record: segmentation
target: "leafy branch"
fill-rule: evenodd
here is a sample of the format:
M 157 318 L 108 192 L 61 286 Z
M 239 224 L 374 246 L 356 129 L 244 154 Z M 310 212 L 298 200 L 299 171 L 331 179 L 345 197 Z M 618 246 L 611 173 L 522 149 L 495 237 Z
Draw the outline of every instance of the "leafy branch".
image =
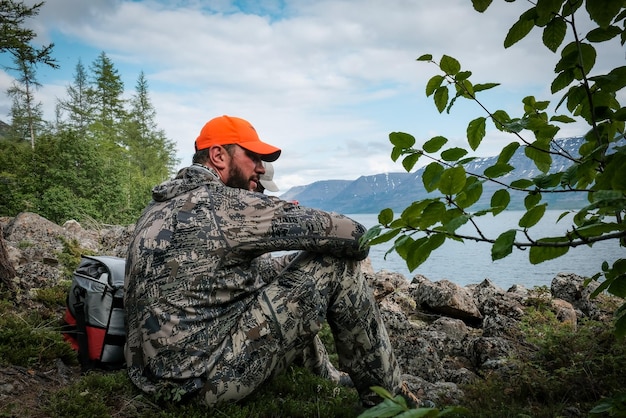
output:
M 417 59 L 436 65 L 440 72 L 429 79 L 425 92 L 440 113 L 449 113 L 458 99 L 471 100 L 487 114 L 470 121 L 466 129 L 467 147 L 444 148 L 448 140 L 442 136 L 435 136 L 417 146 L 415 137 L 407 133 L 393 132 L 388 136 L 392 145 L 391 160 L 400 160 L 407 173 L 413 170 L 422 157 L 431 160 L 424 166 L 421 182 L 429 197 L 412 203 L 397 216 L 388 208 L 381 211 L 378 217 L 379 225 L 371 228 L 363 238 L 363 242 L 373 245 L 389 242 L 394 243 L 387 253 L 396 251 L 405 261 L 410 271 L 414 270 L 448 239 L 491 243 L 492 260 L 504 258 L 515 249 L 529 249 L 529 261 L 534 264 L 560 257 L 571 248 L 607 240 L 626 247 L 626 148 L 624 137 L 626 110 L 618 101 L 618 94 L 626 85 L 626 66 L 617 67 L 604 74 L 591 75 L 602 43 L 617 40 L 623 46 L 626 41 L 626 6 L 622 0 L 539 0 L 519 16 L 505 37 L 504 48 L 510 48 L 536 28 L 543 30 L 542 42 L 551 52 L 559 53 L 554 69 L 556 76 L 549 86 L 552 94 L 564 91 L 554 110 L 564 106 L 568 114 L 548 114 L 550 102 L 529 96 L 522 99 L 523 115 L 513 118 L 503 110 L 490 111 L 477 97 L 478 93 L 498 87 L 498 83 L 473 83 L 471 71 L 464 70 L 455 58 L 444 54 L 438 62 L 428 53 Z M 586 197 L 587 204 L 574 212 L 571 229 L 562 236 L 532 239 L 528 230 L 542 219 L 548 207 L 544 194 L 573 193 Z M 523 201 L 525 210 L 518 222 L 519 228 L 502 231 L 496 239 L 486 238 L 474 219 L 489 214 L 496 216 L 509 207 L 512 192 L 525 194 Z M 479 174 L 466 169 L 474 159 L 466 148 L 476 151 L 485 137 L 489 119 L 499 131 L 513 135 L 513 140 L 501 149 L 495 163 Z M 626 298 L 626 260 L 620 258 L 611 267 L 605 262 L 591 280 L 603 280 L 599 289 Z M 559 124 L 585 122 L 589 129 L 583 134 L 575 156 L 565 150 L 555 138 L 560 129 Z M 502 178 L 515 172 L 513 156 L 520 150 L 542 174 L 529 178 L 517 178 L 509 183 Z M 626 303 L 617 312 L 616 332 L 626 336 Z M 592 29 L 583 36 L 576 25 L 578 14 L 586 14 L 592 23 Z M 475 10 L 482 13 L 488 9 L 493 0 L 471 0 Z M 487 197 L 490 203 L 485 207 L 483 193 L 485 183 L 496 185 L 497 190 Z M 459 228 L 469 222 L 477 233 L 468 235 L 457 232 Z M 555 163 L 558 156 L 570 164 L 563 168 Z M 526 241 L 516 239 L 520 231 Z M 572 36 L 566 43 L 568 29 Z M 525 138 L 527 132 L 533 140 Z

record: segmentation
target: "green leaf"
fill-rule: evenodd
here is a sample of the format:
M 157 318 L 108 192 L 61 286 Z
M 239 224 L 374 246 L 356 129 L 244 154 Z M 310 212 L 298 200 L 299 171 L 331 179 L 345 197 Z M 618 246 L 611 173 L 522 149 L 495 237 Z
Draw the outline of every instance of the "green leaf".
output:
M 468 80 L 458 80 L 458 75 L 455 78 L 456 82 L 455 85 L 457 93 L 455 99 L 458 97 L 463 97 L 469 99 L 474 99 L 474 91 L 472 83 Z M 460 74 L 465 74 L 465 72 L 461 72 Z M 450 107 L 453 106 L 451 102 Z
M 433 199 L 424 199 L 426 200 L 418 201 L 414 202 L 402 211 L 401 215 L 401 219 L 405 221 L 405 225 L 413 227 L 413 228 L 417 226 L 417 221 L 421 215 L 424 209 Z
M 441 154 L 441 158 L 445 161 L 456 161 L 463 157 L 467 154 L 467 150 L 464 149 L 459 147 L 455 147 L 442 151 Z
M 626 336 L 626 315 L 623 310 L 622 310 L 620 314 L 619 315 L 615 315 L 616 318 L 615 323 L 615 334 L 617 338 L 622 339 Z M 620 308 L 626 307 L 626 303 L 623 303 Z
M 623 200 L 624 196 L 623 192 L 618 190 L 598 190 L 593 193 L 591 199 L 593 203 L 605 202 L 609 202 L 617 200 Z
M 583 0 L 571 0 L 564 3 L 562 11 L 562 16 L 566 17 L 571 15 L 583 5 Z
M 521 145 L 517 142 L 511 142 L 506 146 L 502 149 L 498 157 L 497 162 L 501 164 L 505 164 L 509 162 L 511 158 L 519 147 Z
M 471 206 L 478 201 L 481 196 L 483 191 L 483 187 L 482 183 L 475 177 L 469 177 L 464 188 L 457 196 L 455 200 L 458 206 L 462 208 L 467 208 Z
M 386 208 L 381 211 L 380 212 L 378 216 L 378 222 L 382 225 L 387 225 L 392 222 L 394 217 L 394 213 L 392 209 L 388 208 Z
M 369 237 L 368 237 L 367 241 L 369 241 L 369 245 L 372 246 L 381 244 L 389 241 L 397 236 L 401 231 L 400 229 L 393 229 L 385 232 L 373 238 Z
M 460 159 L 457 163 L 460 165 L 465 165 L 479 157 L 473 157 L 469 157 Z
M 530 145 L 526 146 L 524 150 L 527 157 L 534 161 L 536 167 L 544 173 L 549 171 L 552 161 L 551 155 L 549 153 L 549 144 L 545 141 L 535 141 Z
M 381 225 L 377 225 L 367 230 L 360 238 L 360 243 L 362 244 L 367 243 L 374 238 L 379 235 L 382 230 Z
M 434 101 L 437 108 L 440 113 L 442 113 L 445 109 L 448 102 L 449 93 L 447 87 L 440 87 L 438 88 L 437 88 L 434 94 Z
M 572 123 L 576 122 L 576 120 L 566 115 L 555 115 L 550 118 L 550 121 L 554 121 L 564 123 Z
M 414 241 L 410 236 L 406 235 L 400 235 L 394 242 L 393 248 L 401 258 L 405 260 L 410 246 Z
M 437 88 L 441 87 L 442 82 L 444 81 L 444 77 L 441 75 L 434 75 L 428 82 L 426 88 L 426 96 L 428 97 L 432 95 L 436 90 Z
M 613 279 L 607 290 L 610 293 L 621 298 L 626 298 L 626 274 L 621 274 Z
M 532 181 L 528 179 L 519 179 L 510 183 L 510 186 L 514 188 L 521 189 L 525 189 L 533 185 Z
M 424 262 L 425 262 L 430 255 L 431 251 L 425 244 L 428 240 L 428 238 L 424 237 L 417 240 L 410 245 L 407 252 L 406 263 L 409 271 L 412 271 Z
M 565 47 L 564 47 L 561 53 L 561 58 L 555 66 L 555 72 L 559 72 L 567 70 L 573 70 L 575 79 L 582 79 L 581 67 L 584 74 L 589 74 L 590 70 L 595 64 L 597 54 L 594 47 L 586 43 L 580 43 L 572 42 Z
M 553 188 L 561 184 L 561 179 L 564 173 L 560 172 L 544 175 L 539 175 L 532 179 L 534 183 L 538 188 L 545 189 Z
M 444 233 L 437 233 L 430 235 L 430 236 L 428 240 L 424 245 L 430 252 L 438 248 L 445 242 L 446 236 Z
M 422 148 L 423 150 L 428 153 L 433 153 L 437 152 L 448 142 L 447 138 L 446 138 L 442 136 L 435 136 L 423 144 Z
M 447 55 L 443 55 L 440 63 L 440 67 L 446 74 L 453 75 L 457 74 L 461 68 L 460 63 L 454 58 Z
M 586 37 L 585 37 L 587 41 L 595 43 L 604 42 L 609 40 L 615 37 L 620 35 L 622 32 L 620 28 L 616 26 L 609 26 L 606 28 L 596 28 L 587 33 Z
M 492 120 L 494 124 L 498 130 L 505 131 L 506 129 L 506 124 L 510 123 L 511 120 L 509 115 L 503 110 L 498 110 L 492 113 Z
M 615 112 L 614 116 L 614 120 L 622 121 L 626 121 L 626 107 L 623 107 L 619 109 L 619 110 Z
M 519 221 L 518 225 L 523 228 L 529 228 L 536 224 L 543 216 L 545 212 L 547 204 L 542 205 L 534 206 L 525 213 Z
M 416 141 L 414 137 L 410 134 L 402 132 L 391 132 L 389 135 L 389 139 L 392 145 L 402 148 L 409 148 L 414 145 Z
M 524 129 L 526 128 L 526 120 L 524 119 L 513 119 L 503 124 L 503 129 L 506 131 L 516 133 L 520 132 Z
M 561 52 L 561 58 L 557 63 L 555 67 L 555 72 L 560 72 L 569 69 L 574 70 L 577 66 L 579 62 L 578 49 L 578 44 L 575 42 L 570 42 Z
M 417 61 L 432 61 L 432 55 L 430 54 L 424 54 L 417 58 Z
M 437 74 L 430 79 L 426 85 L 426 97 L 428 97 L 434 93 L 440 86 L 441 88 L 441 84 L 445 78 L 441 75 Z
M 557 258 L 567 253 L 570 247 L 569 246 L 557 247 L 534 246 L 530 248 L 529 255 L 529 261 L 533 264 L 538 264 L 545 261 Z M 557 238 L 547 238 L 541 239 L 537 242 L 548 243 L 556 243 L 563 242 L 563 237 Z
M 586 91 L 583 86 L 579 85 L 575 85 L 570 88 L 567 94 L 567 107 L 569 111 L 573 113 L 578 106 L 584 101 L 586 100 Z
M 553 20 L 554 18 L 560 11 L 562 0 L 536 0 L 536 10 L 537 16 L 534 23 L 538 26 L 544 26 Z
M 498 236 L 493 245 L 491 251 L 492 261 L 504 258 L 505 257 L 512 253 L 512 250 L 516 234 L 516 230 L 512 229 L 504 232 Z
M 436 162 L 432 162 L 426 167 L 422 176 L 422 180 L 425 190 L 430 193 L 438 188 L 439 183 L 441 176 L 444 171 L 444 167 L 440 164 Z
M 475 84 L 474 86 L 474 90 L 475 92 L 484 91 L 490 89 L 491 89 L 500 85 L 500 83 L 486 83 L 482 84 Z
M 526 36 L 527 36 L 535 25 L 534 21 L 537 15 L 534 7 L 527 11 L 522 14 L 518 20 L 509 30 L 506 36 L 504 43 L 504 47 L 507 48 L 513 45 Z
M 585 43 L 581 43 L 579 46 L 580 53 L 580 57 L 582 61 L 582 68 L 585 74 L 590 74 L 591 70 L 595 64 L 597 56 L 597 53 L 595 49 L 592 45 Z M 581 77 L 577 77 L 577 79 L 582 79 L 582 74 Z
M 391 152 L 390 157 L 394 162 L 404 153 L 404 149 L 400 147 L 393 147 Z
M 542 39 L 545 46 L 553 52 L 556 52 L 558 48 L 562 43 L 565 37 L 567 30 L 567 25 L 563 19 L 559 17 L 554 17 L 546 26 L 544 29 Z
M 464 188 L 466 181 L 466 174 L 465 169 L 461 166 L 456 166 L 444 170 L 441 176 L 439 183 L 438 188 L 441 193 L 445 195 L 453 195 L 459 192 Z
M 623 6 L 623 2 L 611 0 L 589 0 L 585 2 L 586 8 L 592 20 L 596 22 L 602 28 L 606 28 L 609 26 L 613 19 L 620 11 Z
M 541 193 L 533 192 L 534 193 L 530 193 L 525 197 L 524 201 L 524 205 L 527 210 L 528 210 L 534 207 L 540 202 L 542 198 Z
M 626 230 L 626 225 L 622 224 L 614 223 L 600 223 L 598 224 L 586 225 L 576 229 L 576 235 L 584 237 L 591 237 L 600 236 L 603 234 L 612 232 L 617 231 L 622 231 Z
M 450 233 L 454 233 L 458 228 L 467 223 L 471 216 L 461 213 L 451 217 L 448 221 L 444 223 L 445 230 Z
M 406 410 L 401 404 L 394 401 L 390 399 L 384 399 L 383 401 L 372 407 L 366 410 L 359 415 L 359 418 L 374 418 L 395 417 Z
M 510 202 L 510 193 L 505 189 L 499 189 L 492 195 L 491 202 L 491 206 L 493 214 L 496 215 L 501 212 L 507 208 Z
M 472 3 L 475 10 L 481 13 L 485 11 L 490 5 L 492 2 L 492 0 L 472 0 Z
M 467 132 L 468 142 L 472 150 L 476 150 L 480 144 L 485 135 L 486 125 L 486 117 L 478 117 L 470 122 L 468 125 Z
M 574 69 L 568 68 L 558 73 L 557 77 L 556 77 L 551 84 L 551 93 L 555 93 L 569 86 L 575 79 L 575 74 Z
M 455 76 L 455 81 L 459 82 L 464 81 L 466 81 L 472 74 L 472 72 L 470 71 L 459 71 Z M 472 87 L 470 82 L 471 90 L 472 92 L 473 90 L 473 85 Z
M 421 229 L 425 229 L 439 222 L 440 222 L 446 211 L 445 204 L 440 201 L 433 201 L 424 209 L 419 220 L 419 225 Z
M 620 90 L 626 86 L 626 66 L 622 66 L 613 69 L 607 75 L 603 75 L 591 77 L 590 76 L 590 80 L 595 82 L 598 87 L 604 90 L 615 91 Z
M 403 159 L 402 164 L 404 168 L 407 172 L 410 172 L 418 161 L 421 156 L 421 152 L 418 152 L 410 154 Z
M 502 176 L 514 170 L 514 167 L 508 164 L 497 163 L 494 165 L 489 167 L 484 170 L 484 176 L 491 178 L 497 178 Z

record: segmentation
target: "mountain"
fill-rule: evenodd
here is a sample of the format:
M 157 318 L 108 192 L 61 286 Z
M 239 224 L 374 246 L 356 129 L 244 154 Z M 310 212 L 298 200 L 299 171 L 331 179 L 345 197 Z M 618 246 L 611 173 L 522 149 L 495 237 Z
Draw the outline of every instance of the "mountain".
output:
M 9 131 L 11 127 L 6 123 L 0 120 L 0 138 L 6 138 L 7 134 Z
M 354 181 L 346 180 L 333 180 L 319 181 L 308 185 L 291 188 L 279 197 L 285 200 L 297 200 L 301 205 L 343 213 L 376 213 L 387 207 L 400 211 L 415 201 L 424 199 L 430 196 L 435 197 L 436 193 L 428 194 L 422 184 L 423 167 L 412 173 L 386 173 L 360 177 Z M 508 163 L 516 169 L 497 180 L 507 184 L 514 180 L 524 178 L 530 179 L 541 174 L 532 161 L 524 153 L 524 147 L 519 147 Z M 580 208 L 586 204 L 585 196 L 578 193 L 544 194 L 544 199 L 551 209 Z M 482 174 L 486 168 L 495 164 L 498 156 L 476 158 L 465 166 L 467 172 Z M 555 140 L 556 147 L 576 157 L 583 138 L 576 137 Z M 491 197 L 501 186 L 492 182 L 484 182 L 482 198 L 471 208 L 478 210 L 489 206 Z M 526 194 L 511 192 L 511 202 L 508 209 L 524 209 L 523 200 Z M 561 170 L 571 164 L 565 157 L 553 156 L 553 171 Z

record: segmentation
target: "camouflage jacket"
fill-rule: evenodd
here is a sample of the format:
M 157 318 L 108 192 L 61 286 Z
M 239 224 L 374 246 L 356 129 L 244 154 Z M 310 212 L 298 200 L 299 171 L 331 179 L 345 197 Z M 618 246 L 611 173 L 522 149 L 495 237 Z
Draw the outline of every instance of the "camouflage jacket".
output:
M 333 254 L 340 257 L 364 259 L 369 250 L 359 248 L 358 239 L 366 231 L 362 225 L 340 214 L 303 207 L 274 197 L 225 186 L 214 171 L 199 165 L 194 165 L 180 171 L 174 179 L 153 188 L 153 200 L 138 220 L 128 253 L 125 282 L 125 306 L 127 317 L 127 334 L 126 359 L 131 377 L 151 377 L 157 379 L 188 379 L 200 376 L 212 368 L 219 357 L 222 343 L 257 292 L 274 279 L 276 274 L 270 258 L 262 255 L 273 251 L 300 250 Z M 150 392 L 148 381 L 132 379 L 137 385 Z

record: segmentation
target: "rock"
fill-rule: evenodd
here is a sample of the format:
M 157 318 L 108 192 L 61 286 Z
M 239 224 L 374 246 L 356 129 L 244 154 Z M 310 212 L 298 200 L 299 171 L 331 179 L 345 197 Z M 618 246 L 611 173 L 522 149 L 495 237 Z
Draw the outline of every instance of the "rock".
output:
M 471 287 L 472 293 L 481 314 L 485 316 L 490 315 L 503 315 L 515 319 L 519 319 L 523 315 L 524 309 L 521 301 L 524 299 L 523 293 L 517 292 L 506 292 L 501 288 L 492 283 L 490 280 L 487 279 L 479 284 Z
M 572 274 L 559 274 L 553 280 L 550 293 L 544 290 L 530 290 L 518 285 L 504 291 L 489 280 L 463 287 L 447 280 L 433 282 L 421 275 L 416 275 L 410 283 L 402 274 L 386 271 L 374 272 L 366 262 L 364 272 L 372 287 L 399 363 L 403 369 L 409 387 L 423 399 L 429 399 L 438 404 L 456 404 L 464 394 L 457 386 L 473 382 L 492 372 L 515 374 L 514 364 L 508 359 L 537 349 L 523 340 L 520 328 L 520 320 L 529 304 L 545 303 L 553 309 L 558 319 L 575 327 L 581 316 L 600 320 L 606 313 L 600 312 L 596 301 L 589 296 L 597 287 L 596 281 L 585 287 L 585 278 Z M 124 257 L 135 226 L 91 225 L 87 228 L 72 219 L 61 227 L 35 214 L 25 212 L 13 218 L 0 217 L 9 262 L 16 270 L 17 302 L 35 303 L 31 289 L 55 285 L 67 278 L 62 254 L 65 244 L 74 243 L 80 250 L 98 254 Z M 0 398 L 19 388 L 15 385 L 16 379 L 3 379 L 0 370 Z M 67 380 L 69 372 L 61 364 L 57 364 L 59 380 Z M 22 372 L 11 369 L 13 376 Z
M 482 320 L 482 315 L 477 307 L 471 294 L 468 290 L 450 281 L 444 279 L 437 282 L 433 282 L 423 277 L 416 276 L 413 280 L 413 284 L 418 284 L 418 287 L 413 289 L 411 295 L 419 307 L 433 312 L 471 322 L 476 322 Z
M 34 213 L 24 212 L 13 218 L 1 218 L 9 261 L 13 264 L 17 274 L 14 283 L 18 290 L 16 297 L 19 301 L 29 300 L 33 288 L 51 287 L 59 284 L 61 280 L 69 279 L 64 265 L 64 261 L 60 256 L 64 250 L 64 246 L 75 246 L 80 251 L 86 254 L 94 254 L 111 255 L 124 257 L 134 226 L 123 227 L 117 226 L 98 229 L 84 229 L 77 221 L 68 221 L 61 227 Z
M 573 329 L 576 329 L 577 323 L 577 314 L 572 304 L 564 300 L 554 298 L 556 299 L 552 299 L 551 304 L 552 307 L 555 311 L 557 319 L 563 322 L 571 325 Z
M 578 316 L 586 316 L 597 320 L 600 314 L 595 303 L 591 300 L 590 296 L 599 286 L 598 282 L 594 281 L 585 286 L 586 279 L 575 274 L 567 273 L 559 273 L 552 281 L 550 288 L 553 298 L 561 299 L 572 304 L 574 308 L 580 312 Z

